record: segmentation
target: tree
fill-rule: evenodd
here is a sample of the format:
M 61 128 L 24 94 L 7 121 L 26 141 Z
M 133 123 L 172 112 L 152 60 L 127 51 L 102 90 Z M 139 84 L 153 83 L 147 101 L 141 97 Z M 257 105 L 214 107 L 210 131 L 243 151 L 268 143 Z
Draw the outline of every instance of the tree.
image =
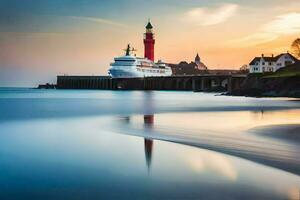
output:
M 291 46 L 292 53 L 295 57 L 300 58 L 300 38 L 298 38 L 294 40 Z
M 243 73 L 249 73 L 249 66 L 245 64 L 245 66 L 244 64 L 241 68 L 240 66 L 240 71 Z

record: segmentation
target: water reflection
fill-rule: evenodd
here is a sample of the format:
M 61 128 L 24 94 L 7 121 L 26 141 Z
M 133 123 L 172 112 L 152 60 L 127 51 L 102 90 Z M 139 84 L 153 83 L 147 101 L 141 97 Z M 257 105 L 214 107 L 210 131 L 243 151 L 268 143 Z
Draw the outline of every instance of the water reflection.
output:
M 144 93 L 143 103 L 144 113 L 144 117 L 143 115 L 144 121 L 144 129 L 147 130 L 152 130 L 154 125 L 154 112 L 155 102 L 153 98 L 153 93 L 150 91 Z M 152 158 L 153 146 L 153 140 L 145 137 L 144 140 L 144 146 L 145 156 L 148 172 L 149 173 L 150 171 Z
M 154 124 L 154 115 L 153 114 L 151 115 L 144 115 L 144 127 L 147 128 L 152 129 Z
M 299 176 L 294 175 L 231 156 L 197 148 L 156 140 L 155 144 L 156 152 L 153 152 L 153 141 L 149 138 L 155 138 L 155 129 L 159 128 L 160 115 L 150 116 L 139 115 L 137 116 L 123 117 L 119 127 L 119 133 L 125 130 L 134 134 L 134 130 L 129 128 L 138 119 L 139 125 L 146 134 L 142 138 L 129 136 L 125 134 L 113 134 L 116 126 L 116 120 L 112 118 L 95 117 L 83 119 L 74 118 L 62 121 L 58 120 L 49 120 L 31 121 L 0 124 L 0 150 L 1 154 L 0 161 L 0 182 L 1 186 L 0 199 L 43 199 L 44 195 L 52 199 L 86 199 L 87 195 L 91 199 L 243 199 L 298 199 L 297 192 L 300 182 Z M 151 177 L 146 171 L 146 163 L 148 159 L 149 169 L 151 163 Z
M 124 117 L 120 117 L 119 120 L 121 123 L 126 125 L 130 124 L 130 116 L 126 116 Z
M 145 153 L 146 163 L 148 168 L 148 172 L 150 172 L 151 163 L 152 157 L 153 144 L 153 140 L 149 139 L 144 138 L 146 139 L 144 139 Z
M 152 139 L 144 138 L 144 146 L 146 162 L 148 169 L 148 174 L 150 171 L 152 157 L 153 145 L 153 141 Z M 153 128 L 154 120 L 154 115 L 144 115 L 144 127 L 148 129 L 152 129 Z
M 145 137 L 144 138 L 144 146 L 146 165 L 147 165 L 148 173 L 150 172 L 152 157 L 153 147 L 153 143 L 154 143 L 152 139 Z M 149 130 L 153 129 L 154 121 L 154 116 L 153 114 L 151 115 L 145 115 L 143 116 L 144 122 L 144 128 L 145 130 Z M 131 118 L 130 116 L 126 116 L 124 117 L 120 117 L 119 121 L 120 120 L 122 124 L 129 125 L 131 120 Z
M 123 133 L 142 137 L 146 139 L 158 139 L 179 142 L 237 156 L 270 166 L 285 170 L 293 173 L 300 174 L 299 168 L 300 164 L 299 155 L 300 149 L 297 141 L 300 141 L 297 132 L 300 123 L 299 118 L 300 110 L 272 111 L 261 110 L 255 112 L 251 111 L 219 112 L 196 113 L 192 112 L 182 113 L 155 113 L 155 125 L 154 122 L 154 116 L 150 114 L 138 115 L 134 115 L 130 116 L 130 124 L 118 128 Z M 233 173 L 227 173 L 234 177 Z M 194 165 L 199 165 L 200 162 Z
M 42 199 L 46 197 L 50 199 L 127 199 L 271 199 L 299 199 L 300 177 L 296 175 L 235 157 L 185 145 L 155 140 L 155 153 L 154 150 L 154 139 L 159 139 L 189 144 L 235 155 L 238 151 L 240 156 L 252 154 L 249 160 L 265 158 L 274 164 L 277 157 L 281 163 L 295 162 L 286 167 L 296 166 L 299 170 L 299 144 L 282 143 L 243 132 L 257 126 L 288 124 L 300 125 L 300 110 L 270 111 L 271 107 L 291 107 L 292 103 L 284 101 L 227 97 L 216 97 L 210 94 L 163 92 L 96 92 L 92 95 L 82 91 L 38 91 L 44 93 L 37 96 L 31 94 L 21 95 L 13 93 L 8 96 L 0 93 L 0 129 L 0 183 L 1 187 L 0 199 Z M 114 116 L 125 116 L 116 120 Z M 31 118 L 38 118 L 41 120 L 28 120 Z M 8 123 L 1 123 L 4 118 Z M 151 171 L 151 178 L 147 172 Z
M 219 177 L 223 177 L 232 182 L 237 180 L 238 178 L 238 174 L 237 170 L 231 160 L 227 157 L 223 155 L 212 152 L 206 151 L 208 152 L 200 152 L 195 149 L 192 149 L 188 150 L 187 155 L 184 157 L 190 165 L 192 169 L 196 172 L 203 173 L 212 173 L 218 175 Z

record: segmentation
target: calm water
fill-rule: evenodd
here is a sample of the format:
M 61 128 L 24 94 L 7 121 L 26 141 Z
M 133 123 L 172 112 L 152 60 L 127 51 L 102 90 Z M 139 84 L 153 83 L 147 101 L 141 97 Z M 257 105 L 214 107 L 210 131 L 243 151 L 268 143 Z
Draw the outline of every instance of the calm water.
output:
M 300 124 L 300 102 L 289 99 L 263 99 L 217 96 L 210 94 L 183 92 L 139 92 L 60 90 L 0 89 L 0 199 L 177 199 L 300 199 L 300 150 L 298 141 L 272 136 L 275 131 L 272 127 L 293 126 Z

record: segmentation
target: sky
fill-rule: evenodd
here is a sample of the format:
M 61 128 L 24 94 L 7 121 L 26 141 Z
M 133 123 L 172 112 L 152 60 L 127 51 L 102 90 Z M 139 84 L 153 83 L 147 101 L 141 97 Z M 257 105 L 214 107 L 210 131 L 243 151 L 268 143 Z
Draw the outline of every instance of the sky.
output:
M 300 36 L 300 0 L 294 0 L 201 0 L 81 0 L 0 0 L 0 87 L 15 86 L 33 87 L 40 83 L 56 83 L 56 75 L 107 75 L 107 70 L 114 57 L 123 55 L 123 50 L 128 43 L 135 47 L 138 55 L 143 56 L 143 34 L 149 17 L 154 28 L 156 42 L 155 47 L 155 58 L 170 63 L 177 63 L 183 60 L 191 62 L 198 52 L 202 61 L 211 69 L 237 69 L 251 61 L 255 56 L 277 54 L 289 51 L 292 41 Z

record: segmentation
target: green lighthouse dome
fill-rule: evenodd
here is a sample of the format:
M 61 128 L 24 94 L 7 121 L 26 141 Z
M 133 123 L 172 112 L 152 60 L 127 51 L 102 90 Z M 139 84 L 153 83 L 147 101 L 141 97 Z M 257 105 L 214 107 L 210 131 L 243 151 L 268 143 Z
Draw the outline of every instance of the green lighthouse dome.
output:
M 146 29 L 152 29 L 153 27 L 151 23 L 150 24 L 150 20 L 146 26 Z

